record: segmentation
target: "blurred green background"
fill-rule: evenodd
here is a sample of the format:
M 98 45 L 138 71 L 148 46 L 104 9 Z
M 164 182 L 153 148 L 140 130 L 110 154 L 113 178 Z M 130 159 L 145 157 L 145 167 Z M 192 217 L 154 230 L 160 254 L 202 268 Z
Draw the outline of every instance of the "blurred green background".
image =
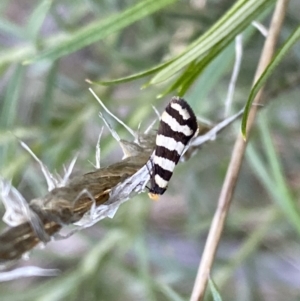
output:
M 148 69 L 179 54 L 211 27 L 236 1 L 209 0 L 205 1 L 154 1 L 158 6 L 137 14 L 136 21 L 129 19 L 135 15 L 133 11 L 114 22 L 109 22 L 126 10 L 151 1 L 87 0 L 36 1 L 32 0 L 1 0 L 0 8 L 0 175 L 13 183 L 28 201 L 47 192 L 46 184 L 36 163 L 20 145 L 15 136 L 26 142 L 51 171 L 63 172 L 63 167 L 78 153 L 74 174 L 82 174 L 93 170 L 96 142 L 103 123 L 97 115 L 101 108 L 88 90 L 87 78 L 95 81 L 115 79 Z M 45 268 L 59 268 L 62 274 L 53 278 L 32 277 L 0 283 L 0 300 L 180 300 L 189 300 L 204 245 L 232 150 L 232 146 L 240 127 L 239 120 L 214 141 L 204 146 L 193 158 L 177 167 L 168 190 L 158 202 L 153 202 L 144 194 L 135 197 L 121 206 L 113 219 L 106 219 L 66 240 L 52 242 L 31 252 L 28 260 L 20 260 L 19 266 L 34 265 Z M 300 300 L 300 221 L 299 212 L 300 176 L 300 87 L 300 46 L 298 42 L 268 80 L 264 96 L 268 104 L 259 114 L 250 142 L 211 276 L 217 285 L 223 300 Z M 167 91 L 174 81 L 174 77 L 141 90 L 142 86 L 150 80 L 150 76 L 123 83 L 107 86 L 92 85 L 93 89 L 110 110 L 134 129 L 147 127 L 155 117 L 152 105 L 162 112 L 172 95 L 176 95 L 176 88 L 160 100 L 155 97 Z M 234 40 L 223 47 L 194 77 L 184 94 L 198 116 L 216 123 L 223 118 L 225 101 L 235 56 Z M 241 67 L 234 95 L 232 113 L 240 109 L 247 101 L 254 74 L 265 38 L 250 24 L 243 35 L 243 54 Z M 101 141 L 101 165 L 106 166 L 121 159 L 122 155 L 120 147 L 105 128 Z M 300 1 L 292 0 L 278 41 L 282 44 L 299 24 Z M 254 16 L 268 27 L 275 1 Z M 114 128 L 123 139 L 132 138 L 115 120 L 109 119 Z M 97 37 L 97 22 L 110 23 L 106 35 Z M 59 53 L 59 45 L 72 41 Z M 0 212 L 3 217 L 4 209 L 1 203 Z M 22 62 L 31 60 L 31 64 L 23 65 Z M 2 221 L 0 229 L 5 229 Z

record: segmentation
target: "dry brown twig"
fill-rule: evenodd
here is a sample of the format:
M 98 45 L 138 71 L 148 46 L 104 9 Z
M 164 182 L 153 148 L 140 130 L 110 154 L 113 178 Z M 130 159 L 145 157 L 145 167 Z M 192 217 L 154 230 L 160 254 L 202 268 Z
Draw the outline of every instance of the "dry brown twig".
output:
M 0 267 L 6 268 L 8 264 L 18 259 L 40 243 L 44 244 L 51 240 L 65 238 L 83 228 L 89 227 L 105 217 L 113 217 L 120 204 L 126 201 L 134 195 L 144 191 L 145 186 L 149 179 L 150 158 L 155 146 L 155 132 L 150 132 L 148 128 L 144 134 L 138 133 L 128 129 L 135 138 L 132 142 L 122 140 L 110 126 L 101 113 L 101 117 L 107 125 L 113 136 L 119 143 L 123 151 L 125 158 L 121 161 L 104 168 L 100 168 L 100 157 L 96 155 L 96 170 L 86 174 L 69 179 L 75 160 L 71 163 L 71 167 L 63 178 L 50 173 L 47 168 L 23 142 L 21 143 L 31 154 L 40 165 L 48 184 L 49 193 L 42 197 L 34 199 L 27 203 L 20 193 L 6 181 L 0 178 L 0 192 L 6 208 L 4 219 L 10 227 L 0 234 Z M 198 135 L 191 143 L 188 150 L 181 159 L 187 159 L 199 149 L 203 144 L 216 138 L 217 134 L 239 117 L 243 111 L 228 118 L 210 129 L 200 130 Z M 74 230 L 64 237 L 59 232 L 67 225 L 75 225 Z M 96 154 L 101 152 L 97 146 Z M 13 278 L 12 274 L 4 277 Z M 96 98 L 102 104 L 95 94 L 91 91 Z
M 203 299 L 208 280 L 217 249 L 225 223 L 226 218 L 229 210 L 235 187 L 241 166 L 247 143 L 243 138 L 241 133 L 239 133 L 236 140 L 232 153 L 231 159 L 228 167 L 227 172 L 219 198 L 217 207 L 210 229 L 199 267 L 190 301 L 199 301 Z M 254 84 L 257 80 L 270 62 L 272 58 L 284 18 L 289 0 L 278 0 L 274 11 L 270 26 L 269 33 L 266 39 L 258 66 L 254 80 Z M 247 124 L 247 136 L 248 138 L 256 116 L 258 106 L 253 106 L 252 105 Z M 254 103 L 258 104 L 262 104 L 262 88 L 254 99 Z

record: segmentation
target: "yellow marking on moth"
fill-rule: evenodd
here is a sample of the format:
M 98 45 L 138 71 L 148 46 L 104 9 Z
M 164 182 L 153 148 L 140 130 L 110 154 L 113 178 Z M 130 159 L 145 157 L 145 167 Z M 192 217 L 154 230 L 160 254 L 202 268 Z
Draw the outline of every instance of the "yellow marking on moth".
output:
M 158 201 L 160 196 L 160 195 L 152 193 L 148 193 L 149 198 L 153 200 L 154 201 Z

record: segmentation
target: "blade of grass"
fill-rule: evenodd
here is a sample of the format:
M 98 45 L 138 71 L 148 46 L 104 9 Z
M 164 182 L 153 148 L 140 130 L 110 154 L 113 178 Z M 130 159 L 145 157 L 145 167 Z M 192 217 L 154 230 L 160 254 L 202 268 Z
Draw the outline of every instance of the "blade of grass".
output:
M 0 116 L 0 127 L 3 128 L 8 128 L 12 126 L 12 125 L 16 123 L 16 118 L 18 110 L 18 108 L 19 96 L 22 84 L 22 81 L 25 69 L 23 66 L 18 65 L 15 70 L 14 73 L 10 79 L 2 104 L 2 108 Z
M 182 54 L 178 56 L 176 60 L 165 68 L 151 79 L 150 84 L 156 84 L 164 81 L 172 76 L 177 72 L 196 59 L 203 58 L 208 55 L 211 48 L 212 48 L 225 38 L 231 37 L 229 40 L 233 40 L 236 35 L 242 31 L 259 15 L 264 12 L 264 10 L 275 2 L 274 0 L 248 0 L 250 1 L 240 0 L 209 30 L 197 40 L 188 47 Z
M 133 80 L 141 78 L 152 74 L 162 69 L 170 64 L 173 60 L 166 62 L 158 65 L 154 67 L 141 72 L 139 72 L 129 76 L 127 76 L 113 80 L 93 81 L 86 79 L 86 83 L 87 82 L 91 84 L 96 84 L 106 86 L 128 82 Z M 146 88 L 147 85 L 144 85 L 141 89 Z
M 52 99 L 54 92 L 54 88 L 56 87 L 55 83 L 58 76 L 58 62 L 55 62 L 50 66 L 48 75 L 46 81 L 46 85 L 45 89 L 44 96 L 42 99 L 41 105 L 40 122 L 43 126 L 45 126 L 49 123 L 50 119 L 50 118 L 49 114 L 51 110 Z
M 4 130 L 0 130 L 0 147 L 2 147 L 6 144 L 8 144 L 15 140 L 16 135 L 19 139 L 24 140 L 29 138 L 33 138 L 37 139 L 40 138 L 41 133 L 40 129 L 36 127 L 30 126 L 25 127 L 21 126 L 22 127 L 15 127 L 10 131 Z
M 14 37 L 23 40 L 26 35 L 24 30 L 25 29 L 21 27 L 8 20 L 4 19 L 0 19 L 0 31 L 1 31 L 3 35 L 9 35 L 10 37 Z M 0 45 L 1 49 L 4 45 Z
M 298 210 L 295 206 L 295 201 L 289 193 L 287 194 L 279 188 L 280 183 L 278 183 L 272 179 L 271 179 L 270 175 L 270 171 L 264 166 L 263 161 L 259 156 L 257 152 L 254 147 L 250 144 L 248 147 L 246 155 L 247 159 L 250 161 L 250 165 L 253 170 L 255 174 L 263 185 L 271 197 L 279 206 L 283 211 L 287 217 L 298 233 L 300 233 L 300 218 Z
M 212 295 L 214 301 L 222 301 L 221 295 L 220 294 L 215 284 L 211 278 L 209 276 L 208 282 Z
M 283 172 L 283 168 L 281 165 L 280 160 L 276 151 L 273 143 L 271 139 L 271 136 L 267 120 L 267 114 L 263 114 L 259 119 L 259 127 L 264 148 L 269 164 L 272 176 L 274 179 L 275 190 L 277 191 L 275 200 L 280 207 L 286 215 L 287 219 L 291 222 L 300 235 L 300 218 L 299 209 L 296 205 L 296 200 L 294 199 L 285 179 L 285 176 Z
M 22 293 L 17 292 L 14 295 L 14 301 L 29 300 L 43 301 L 64 300 L 69 300 L 70 295 L 80 286 L 84 280 L 97 272 L 101 263 L 107 254 L 115 249 L 119 245 L 123 243 L 128 239 L 125 233 L 119 230 L 112 231 L 90 250 L 82 260 L 75 270 L 42 284 L 38 286 L 32 286 L 32 289 L 29 289 Z M 6 301 L 11 300 L 11 294 L 1 295 L 1 301 Z
M 246 134 L 247 122 L 251 106 L 254 99 L 258 92 L 265 83 L 279 63 L 281 62 L 295 43 L 299 41 L 300 37 L 300 26 L 295 29 L 295 30 L 290 36 L 280 49 L 279 49 L 270 63 L 266 68 L 253 87 L 250 92 L 246 105 L 244 114 L 242 120 L 241 128 L 242 134 L 246 140 Z
M 229 11 L 209 30 L 202 36 L 190 45 L 187 48 L 184 52 L 168 61 L 158 65 L 153 68 L 128 76 L 113 80 L 107 80 L 95 82 L 101 85 L 109 85 L 126 82 L 146 76 L 161 70 L 151 81 L 142 86 L 143 89 L 152 84 L 155 84 L 168 78 L 174 75 L 178 70 L 183 68 L 190 64 L 195 60 L 198 60 L 197 64 L 200 64 L 202 59 L 207 62 L 207 56 L 213 59 L 214 57 L 211 53 L 211 49 L 219 46 L 218 53 L 222 50 L 221 46 L 226 47 L 234 38 L 242 30 L 259 14 L 263 13 L 266 7 L 270 6 L 275 0 L 260 0 L 263 6 L 259 6 L 256 10 L 252 6 L 250 11 L 247 6 L 245 15 L 249 14 L 247 19 L 244 18 L 244 11 L 241 12 L 237 22 L 228 30 L 226 26 L 235 20 L 238 9 L 240 9 L 246 4 L 248 5 L 247 1 L 240 1 Z M 157 97 L 162 97 L 168 93 L 178 88 L 175 83 L 161 94 Z M 194 72 L 194 76 L 190 76 L 191 80 L 188 84 L 189 86 L 198 75 L 202 69 L 195 75 L 195 70 Z M 164 74 L 166 69 L 168 74 L 163 80 L 157 78 Z M 178 63 L 179 61 L 181 65 L 175 70 L 174 68 Z M 259 3 L 255 1 L 255 7 Z M 183 88 L 182 94 L 185 90 Z M 254 13 L 251 13 L 253 9 Z M 179 78 L 176 82 L 179 82 Z
M 202 60 L 198 70 L 195 72 L 188 78 L 184 81 L 179 89 L 179 93 L 178 94 L 183 96 L 189 89 L 194 82 L 198 77 L 202 73 L 206 68 L 213 64 L 212 68 L 208 68 L 212 71 L 210 75 L 210 79 L 207 83 L 206 89 L 210 90 L 212 85 L 218 81 L 216 80 L 223 75 L 226 68 L 230 62 L 230 58 L 233 56 L 233 52 L 228 45 L 230 41 L 224 43 L 220 48 L 219 46 L 212 50 L 206 59 Z
M 148 0 L 144 0 L 117 15 L 111 16 L 104 20 L 96 21 L 72 33 L 59 38 L 58 40 L 54 39 L 50 47 L 46 46 L 46 48 L 43 52 L 24 62 L 26 64 L 31 64 L 43 59 L 54 60 L 58 58 L 74 52 L 100 40 L 119 30 L 120 30 L 129 25 L 173 3 L 178 0 L 164 0 L 158 1 Z
M 155 285 L 157 290 L 159 291 L 164 295 L 166 299 L 163 300 L 178 301 L 185 301 L 185 299 L 183 298 L 175 291 L 168 285 L 166 284 L 162 281 L 155 281 Z
M 0 117 L 0 128 L 5 129 L 9 129 L 16 124 L 18 109 L 19 98 L 25 69 L 23 66 L 18 65 L 15 70 L 12 76 L 8 85 L 2 105 Z M 7 144 L 3 146 L 0 150 L 0 166 L 3 168 L 9 161 L 10 156 L 14 153 L 13 147 L 12 146 L 14 142 L 11 144 Z
M 154 288 L 149 265 L 149 261 L 146 243 L 145 238 L 141 236 L 142 237 L 138 237 L 136 246 L 137 250 L 136 254 L 138 255 L 137 257 L 140 280 L 141 278 L 143 283 L 145 293 L 147 296 L 147 300 L 151 301 L 155 301 L 156 299 Z
M 192 84 L 195 80 L 208 66 L 210 67 L 210 63 L 217 65 L 219 67 L 221 62 L 223 66 L 224 64 L 228 64 L 228 60 L 219 59 L 220 62 L 216 63 L 212 62 L 215 60 L 218 60 L 218 56 L 221 54 L 225 47 L 229 44 L 231 40 L 225 39 L 210 50 L 208 55 L 201 60 L 197 62 L 193 60 L 183 73 L 179 76 L 177 80 L 164 91 L 156 97 L 161 98 L 165 96 L 169 93 L 176 89 L 177 89 L 177 96 L 184 96 L 187 91 Z M 217 73 L 215 66 L 210 68 L 215 70 L 212 70 L 213 74 L 219 73 L 223 71 L 223 68 L 217 68 Z M 210 85 L 214 83 L 211 80 L 208 82 L 209 86 L 205 85 L 205 89 L 210 90 Z M 143 86 L 145 87 L 151 83 L 149 83 Z M 208 75 L 210 78 L 211 74 Z
M 273 228 L 276 224 L 280 218 L 282 216 L 277 208 L 272 207 L 267 211 L 265 212 L 264 221 L 255 228 L 252 233 L 249 234 L 239 249 L 232 255 L 232 259 L 213 276 L 220 288 L 226 286 L 226 283 L 230 277 L 238 267 L 242 265 L 244 261 L 256 252 L 256 251 L 262 243 L 264 239 L 267 235 Z
M 37 40 L 39 33 L 41 27 L 47 15 L 52 3 L 52 0 L 44 0 L 38 5 L 36 7 L 30 17 L 27 24 L 26 29 L 27 34 L 30 39 L 36 44 Z

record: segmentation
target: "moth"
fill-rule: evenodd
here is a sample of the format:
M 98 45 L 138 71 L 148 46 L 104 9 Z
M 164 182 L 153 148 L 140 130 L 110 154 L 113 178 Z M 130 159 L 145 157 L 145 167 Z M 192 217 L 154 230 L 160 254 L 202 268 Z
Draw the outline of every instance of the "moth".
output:
M 152 164 L 152 170 L 150 174 L 150 180 L 149 197 L 152 199 L 157 200 L 166 190 L 173 173 L 173 171 L 179 160 L 184 150 L 192 138 L 196 133 L 198 129 L 198 125 L 196 117 L 192 109 L 184 99 L 177 97 L 173 97 L 161 116 L 160 122 L 156 138 L 156 143 L 153 161 Z

